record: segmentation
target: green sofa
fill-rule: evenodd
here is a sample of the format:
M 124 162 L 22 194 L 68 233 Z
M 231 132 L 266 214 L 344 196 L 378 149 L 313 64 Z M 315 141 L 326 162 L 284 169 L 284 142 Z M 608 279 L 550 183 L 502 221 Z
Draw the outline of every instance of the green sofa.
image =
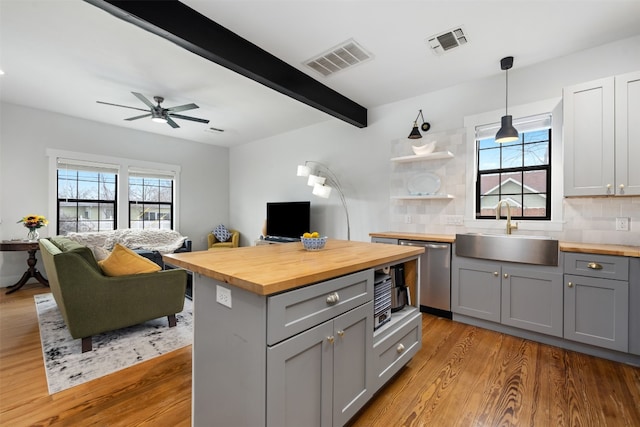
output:
M 187 271 L 179 269 L 167 270 L 150 273 L 136 274 L 114 277 L 104 275 L 92 252 L 88 247 L 61 236 L 38 240 L 43 262 L 52 293 L 72 337 L 78 339 L 82 339 L 82 352 L 90 351 L 92 347 L 92 335 L 130 326 L 164 316 L 168 317 L 170 327 L 176 324 L 175 314 L 183 310 L 187 277 Z

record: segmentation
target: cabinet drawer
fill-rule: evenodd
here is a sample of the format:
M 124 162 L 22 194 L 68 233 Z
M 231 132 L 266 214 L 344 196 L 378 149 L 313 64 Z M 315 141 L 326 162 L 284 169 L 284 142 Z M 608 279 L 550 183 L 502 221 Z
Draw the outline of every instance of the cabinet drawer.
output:
M 629 278 L 629 259 L 625 257 L 593 254 L 571 253 L 566 253 L 564 257 L 564 272 L 568 274 L 627 281 Z
M 281 294 L 269 297 L 267 301 L 267 345 L 273 345 L 285 339 L 333 318 L 373 299 L 374 275 L 373 269 L 369 269 Z
M 381 386 L 386 382 L 403 366 L 414 356 L 421 347 L 421 325 L 422 317 L 420 312 L 416 312 L 407 322 L 392 333 L 374 345 L 374 366 L 376 378 L 376 388 Z

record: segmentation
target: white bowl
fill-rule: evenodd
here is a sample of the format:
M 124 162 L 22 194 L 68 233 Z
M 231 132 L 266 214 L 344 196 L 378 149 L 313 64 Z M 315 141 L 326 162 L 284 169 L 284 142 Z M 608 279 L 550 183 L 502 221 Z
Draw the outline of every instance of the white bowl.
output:
M 412 145 L 413 152 L 417 155 L 427 155 L 433 152 L 435 148 L 436 144 L 437 141 L 426 142 L 425 144 L 420 146 Z
M 315 238 L 309 238 L 301 237 L 301 241 L 305 249 L 309 251 L 315 251 L 323 249 L 327 240 L 327 236 Z

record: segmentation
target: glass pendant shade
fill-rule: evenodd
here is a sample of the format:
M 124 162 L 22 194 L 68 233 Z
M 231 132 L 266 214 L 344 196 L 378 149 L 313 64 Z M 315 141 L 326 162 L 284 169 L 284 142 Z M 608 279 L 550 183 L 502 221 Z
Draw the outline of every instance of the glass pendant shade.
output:
M 496 143 L 504 143 L 511 142 L 515 141 L 519 139 L 518 131 L 513 127 L 512 122 L 512 115 L 504 115 L 501 120 L 501 127 L 497 133 L 495 139 Z

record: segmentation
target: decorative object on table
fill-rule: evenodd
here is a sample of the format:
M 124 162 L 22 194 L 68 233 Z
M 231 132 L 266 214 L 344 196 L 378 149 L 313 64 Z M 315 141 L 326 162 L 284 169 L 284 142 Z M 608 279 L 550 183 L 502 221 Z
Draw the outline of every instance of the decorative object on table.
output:
M 430 154 L 434 151 L 437 141 L 433 140 L 435 141 L 428 142 L 420 146 L 412 145 L 412 149 L 414 153 L 415 154 L 419 156 L 424 156 Z
M 31 214 L 24 217 L 16 223 L 22 223 L 29 231 L 27 237 L 28 241 L 36 241 L 39 237 L 38 229 L 47 225 L 48 221 L 44 216 L 40 215 L 35 215 Z
M 129 367 L 192 344 L 193 318 L 192 303 L 189 299 L 185 299 L 183 311 L 176 314 L 177 327 L 167 328 L 165 318 L 150 320 L 134 326 L 94 335 L 94 347 L 91 352 L 81 353 L 79 340 L 73 339 L 66 326 L 61 313 L 51 293 L 34 295 L 37 312 L 49 394 L 56 393 L 69 388 Z
M 302 246 L 308 251 L 316 251 L 320 250 L 324 248 L 327 240 L 327 236 L 319 237 L 321 236 L 315 237 L 305 237 L 304 234 L 301 238 Z
M 408 191 L 410 195 L 432 195 L 436 194 L 439 189 L 441 185 L 441 181 L 439 177 L 435 174 L 428 172 L 424 172 L 426 173 L 421 173 L 414 176 L 409 180 L 407 185 Z
M 508 70 L 512 68 L 513 64 L 513 56 L 508 56 L 500 60 L 501 69 L 505 71 L 506 86 L 505 99 L 505 114 L 501 119 L 501 127 L 497 133 L 495 139 L 495 143 L 506 143 L 515 141 L 519 139 L 518 131 L 512 126 L 512 116 L 508 114 Z
M 418 139 L 422 138 L 422 136 L 418 128 L 418 118 L 422 118 L 422 123 L 420 127 L 421 128 L 423 132 L 427 132 L 430 128 L 431 127 L 430 123 L 426 122 L 422 113 L 422 110 L 419 110 L 419 112 L 415 120 L 414 121 L 413 127 L 408 137 L 410 139 Z
M 304 165 L 298 165 L 297 170 L 297 176 L 308 177 L 307 185 L 313 187 L 312 194 L 322 198 L 329 198 L 333 187 L 338 191 L 340 199 L 344 209 L 347 223 L 347 240 L 350 240 L 350 227 L 349 214 L 343 189 L 336 175 L 325 165 L 319 162 L 313 161 L 305 161 Z

